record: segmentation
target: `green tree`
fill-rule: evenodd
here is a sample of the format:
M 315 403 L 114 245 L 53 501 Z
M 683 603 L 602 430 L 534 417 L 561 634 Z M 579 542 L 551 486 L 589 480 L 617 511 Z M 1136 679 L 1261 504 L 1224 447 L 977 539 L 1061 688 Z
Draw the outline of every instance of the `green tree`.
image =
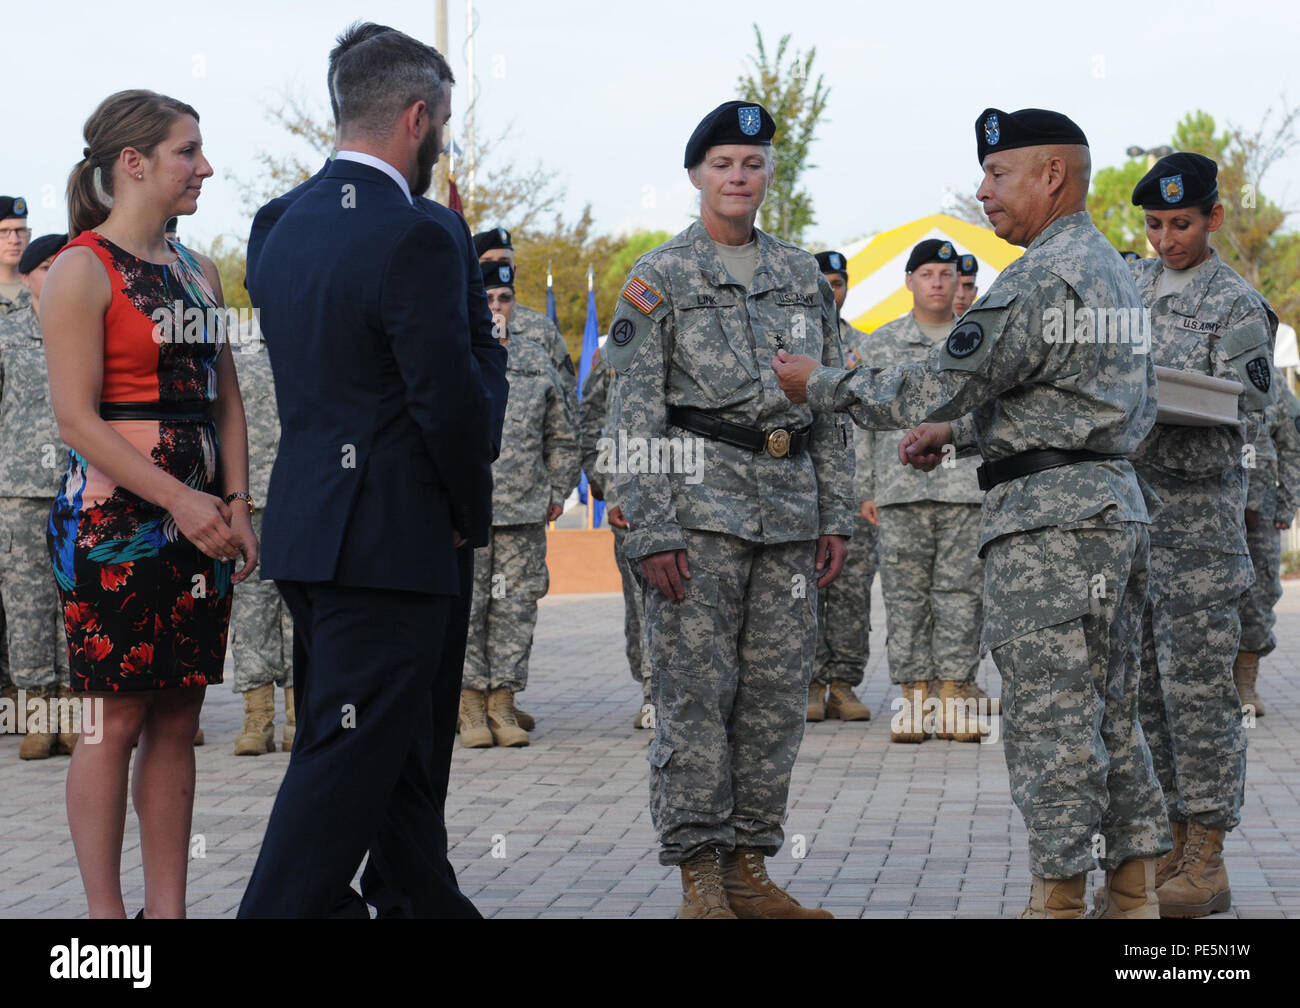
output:
M 1118 251 L 1133 250 L 1143 257 L 1148 256 L 1143 211 L 1130 203 L 1134 188 L 1148 170 L 1146 161 L 1131 158 L 1122 165 L 1103 168 L 1094 175 L 1088 200 L 1088 208 L 1094 224 Z
M 751 69 L 741 74 L 738 83 L 743 99 L 757 102 L 766 108 L 777 124 L 772 146 L 776 155 L 776 174 L 759 213 L 759 227 L 795 245 L 802 245 L 805 230 L 815 222 L 811 196 L 800 184 L 806 170 L 817 166 L 808 162 L 809 152 L 830 93 L 820 73 L 813 82 L 812 75 L 816 49 L 793 53 L 786 62 L 791 35 L 783 35 L 770 59 L 760 28 L 754 23 L 757 54 L 750 57 Z
M 198 247 L 198 251 L 212 259 L 218 271 L 223 291 L 225 305 L 229 308 L 251 308 L 251 303 L 244 285 L 244 277 L 246 265 L 246 242 L 221 235 L 205 247 Z

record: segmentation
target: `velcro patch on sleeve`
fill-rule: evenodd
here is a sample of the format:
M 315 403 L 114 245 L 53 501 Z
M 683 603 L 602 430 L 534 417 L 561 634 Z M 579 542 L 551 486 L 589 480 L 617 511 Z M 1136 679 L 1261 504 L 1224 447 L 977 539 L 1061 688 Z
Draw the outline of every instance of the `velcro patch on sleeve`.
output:
M 630 302 L 645 314 L 649 315 L 662 303 L 663 299 L 661 295 L 638 277 L 634 275 L 622 291 L 621 296 Z

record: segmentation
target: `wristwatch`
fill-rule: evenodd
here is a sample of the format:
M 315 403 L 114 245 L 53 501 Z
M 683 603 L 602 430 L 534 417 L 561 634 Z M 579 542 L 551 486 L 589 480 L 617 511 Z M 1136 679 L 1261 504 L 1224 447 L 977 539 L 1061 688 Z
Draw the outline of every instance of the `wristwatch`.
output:
M 244 492 L 235 492 L 225 496 L 224 500 L 228 505 L 236 500 L 243 500 L 248 506 L 250 516 L 255 512 L 255 504 L 251 494 Z

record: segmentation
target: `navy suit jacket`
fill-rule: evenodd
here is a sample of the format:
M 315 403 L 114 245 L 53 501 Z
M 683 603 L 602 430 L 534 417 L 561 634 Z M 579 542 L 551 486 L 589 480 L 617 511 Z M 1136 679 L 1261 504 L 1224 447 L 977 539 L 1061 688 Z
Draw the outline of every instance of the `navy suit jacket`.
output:
M 492 455 L 494 462 L 499 453 L 508 393 L 506 348 L 493 336 L 493 321 L 488 306 L 480 268 L 468 225 L 460 214 L 441 204 L 423 197 L 415 197 L 415 203 L 445 227 L 456 241 L 465 259 L 468 278 L 466 304 L 474 356 L 484 387 L 492 399 Z M 290 191 L 270 201 L 259 209 L 253 220 L 246 252 L 246 289 L 258 262 L 267 236 L 286 210 L 303 194 L 325 177 L 331 163 L 328 159 L 316 174 Z M 487 545 L 485 540 L 471 545 Z
M 490 522 L 493 402 L 485 390 L 470 346 L 466 262 L 453 236 L 421 207 L 411 203 L 390 176 L 367 165 L 336 160 L 290 201 L 249 260 L 248 285 L 268 346 L 281 422 L 281 441 L 270 484 L 264 521 L 263 574 L 267 578 L 449 594 L 460 593 L 452 530 L 468 538 L 486 537 Z

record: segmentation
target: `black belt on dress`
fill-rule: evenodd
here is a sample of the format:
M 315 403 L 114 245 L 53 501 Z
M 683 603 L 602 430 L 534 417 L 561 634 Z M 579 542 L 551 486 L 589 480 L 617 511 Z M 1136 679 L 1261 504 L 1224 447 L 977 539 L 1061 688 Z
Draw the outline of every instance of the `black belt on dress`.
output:
M 1121 454 L 1106 454 L 1083 450 L 1068 450 L 1040 449 L 1026 451 L 1004 458 L 983 463 L 976 471 L 979 487 L 982 491 L 987 491 L 998 485 L 1026 475 L 1071 464 L 1090 461 L 1126 460 L 1129 456 Z
M 124 420 L 151 420 L 169 422 L 207 422 L 212 420 L 212 404 L 178 403 L 165 403 L 101 402 L 99 406 L 99 415 L 105 421 Z
M 792 457 L 804 451 L 809 444 L 812 425 L 797 431 L 779 428 L 768 431 L 726 421 L 705 411 L 683 406 L 668 406 L 668 419 L 670 423 L 699 435 L 757 453 L 765 452 L 774 457 Z

